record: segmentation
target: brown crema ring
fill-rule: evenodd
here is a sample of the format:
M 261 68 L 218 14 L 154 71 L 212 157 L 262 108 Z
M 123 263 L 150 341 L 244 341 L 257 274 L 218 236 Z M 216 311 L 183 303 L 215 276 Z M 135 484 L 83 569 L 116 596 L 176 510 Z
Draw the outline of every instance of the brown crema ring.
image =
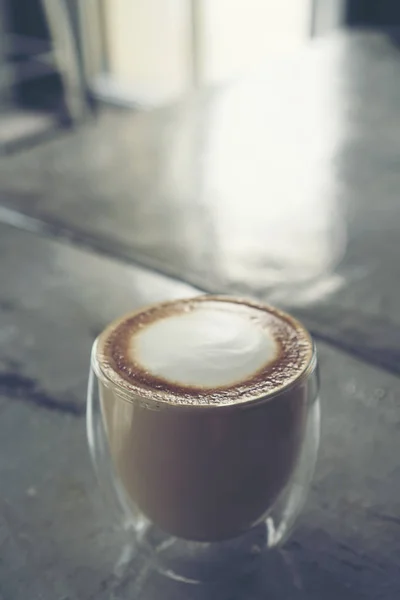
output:
M 252 300 L 222 296 L 207 295 L 187 299 L 171 301 L 151 306 L 125 316 L 108 326 L 98 339 L 95 355 L 97 370 L 108 385 L 116 385 L 126 399 L 138 397 L 163 403 L 185 405 L 227 405 L 250 401 L 279 393 L 296 382 L 308 372 L 313 356 L 313 342 L 307 330 L 294 318 L 282 311 Z M 131 343 L 137 333 L 155 322 L 173 315 L 185 314 L 199 307 L 203 303 L 221 303 L 236 304 L 259 311 L 257 322 L 274 337 L 278 349 L 275 357 L 247 378 L 227 386 L 215 387 L 204 387 L 183 385 L 152 374 L 132 354 Z

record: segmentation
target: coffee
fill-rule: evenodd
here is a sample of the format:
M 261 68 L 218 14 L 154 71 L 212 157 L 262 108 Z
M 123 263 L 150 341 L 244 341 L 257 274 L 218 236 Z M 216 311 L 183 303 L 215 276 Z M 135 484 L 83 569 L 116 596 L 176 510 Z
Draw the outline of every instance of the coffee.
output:
M 202 541 L 221 540 L 236 536 L 261 520 L 266 515 L 288 483 L 296 463 L 305 428 L 308 394 L 307 372 L 313 359 L 312 341 L 305 329 L 291 317 L 279 311 L 251 301 L 222 297 L 204 296 L 157 305 L 121 319 L 106 329 L 98 340 L 96 356 L 98 364 L 102 410 L 113 461 L 128 498 L 141 512 L 162 529 L 178 537 Z

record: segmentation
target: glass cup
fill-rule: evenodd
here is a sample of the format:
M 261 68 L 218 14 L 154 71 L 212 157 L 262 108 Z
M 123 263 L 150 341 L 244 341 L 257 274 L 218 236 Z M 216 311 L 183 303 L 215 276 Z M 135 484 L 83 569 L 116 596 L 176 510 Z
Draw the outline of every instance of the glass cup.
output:
M 244 573 L 258 566 L 266 551 L 283 543 L 290 533 L 304 503 L 313 476 L 319 443 L 320 427 L 319 379 L 315 346 L 306 370 L 289 386 L 275 393 L 237 404 L 212 406 L 169 404 L 132 394 L 110 380 L 102 369 L 98 338 L 93 345 L 87 403 L 87 434 L 90 453 L 101 487 L 110 504 L 117 506 L 123 525 L 131 532 L 132 549 L 143 556 L 158 571 L 177 580 L 195 583 L 215 580 Z

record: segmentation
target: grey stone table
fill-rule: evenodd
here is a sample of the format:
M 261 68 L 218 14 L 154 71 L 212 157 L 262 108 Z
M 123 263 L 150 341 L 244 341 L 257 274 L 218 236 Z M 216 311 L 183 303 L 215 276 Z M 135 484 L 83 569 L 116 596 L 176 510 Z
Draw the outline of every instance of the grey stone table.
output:
M 387 39 L 375 34 L 340 35 L 314 44 L 299 54 L 267 63 L 261 72 L 224 88 L 206 91 L 176 106 L 145 114 L 111 113 L 80 130 L 0 162 L 0 600 L 161 599 L 327 599 L 394 600 L 400 596 L 400 362 L 399 256 L 400 234 L 400 55 Z M 284 304 L 303 318 L 317 338 L 322 371 L 323 425 L 321 451 L 314 485 L 299 527 L 284 549 L 272 557 L 254 577 L 213 588 L 187 586 L 160 579 L 138 562 L 125 560 L 126 537 L 102 506 L 87 456 L 84 422 L 84 403 L 90 346 L 97 333 L 116 315 L 151 301 L 194 294 L 200 290 L 244 293 Z
M 400 365 L 398 349 L 400 292 L 399 232 L 400 144 L 400 53 L 385 37 L 375 34 L 340 35 L 314 43 L 294 56 L 274 59 L 259 72 L 222 89 L 207 90 L 173 107 L 149 113 L 113 113 L 73 134 L 0 162 L 0 220 L 73 241 L 129 262 L 134 261 L 205 289 L 253 294 L 298 310 L 312 330 L 328 341 L 397 373 Z

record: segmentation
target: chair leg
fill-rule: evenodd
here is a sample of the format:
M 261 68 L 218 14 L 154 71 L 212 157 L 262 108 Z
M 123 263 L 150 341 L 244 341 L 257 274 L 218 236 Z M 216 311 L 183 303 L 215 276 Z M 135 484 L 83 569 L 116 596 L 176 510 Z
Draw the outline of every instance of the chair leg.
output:
M 61 77 L 64 89 L 64 93 L 65 103 L 70 121 L 74 124 L 79 122 L 88 115 L 89 109 L 86 94 L 86 84 L 83 71 L 81 67 L 79 52 L 79 43 L 77 39 L 71 11 L 72 7 L 67 5 L 67 0 L 42 0 L 43 7 L 50 31 L 54 46 L 55 62 Z

